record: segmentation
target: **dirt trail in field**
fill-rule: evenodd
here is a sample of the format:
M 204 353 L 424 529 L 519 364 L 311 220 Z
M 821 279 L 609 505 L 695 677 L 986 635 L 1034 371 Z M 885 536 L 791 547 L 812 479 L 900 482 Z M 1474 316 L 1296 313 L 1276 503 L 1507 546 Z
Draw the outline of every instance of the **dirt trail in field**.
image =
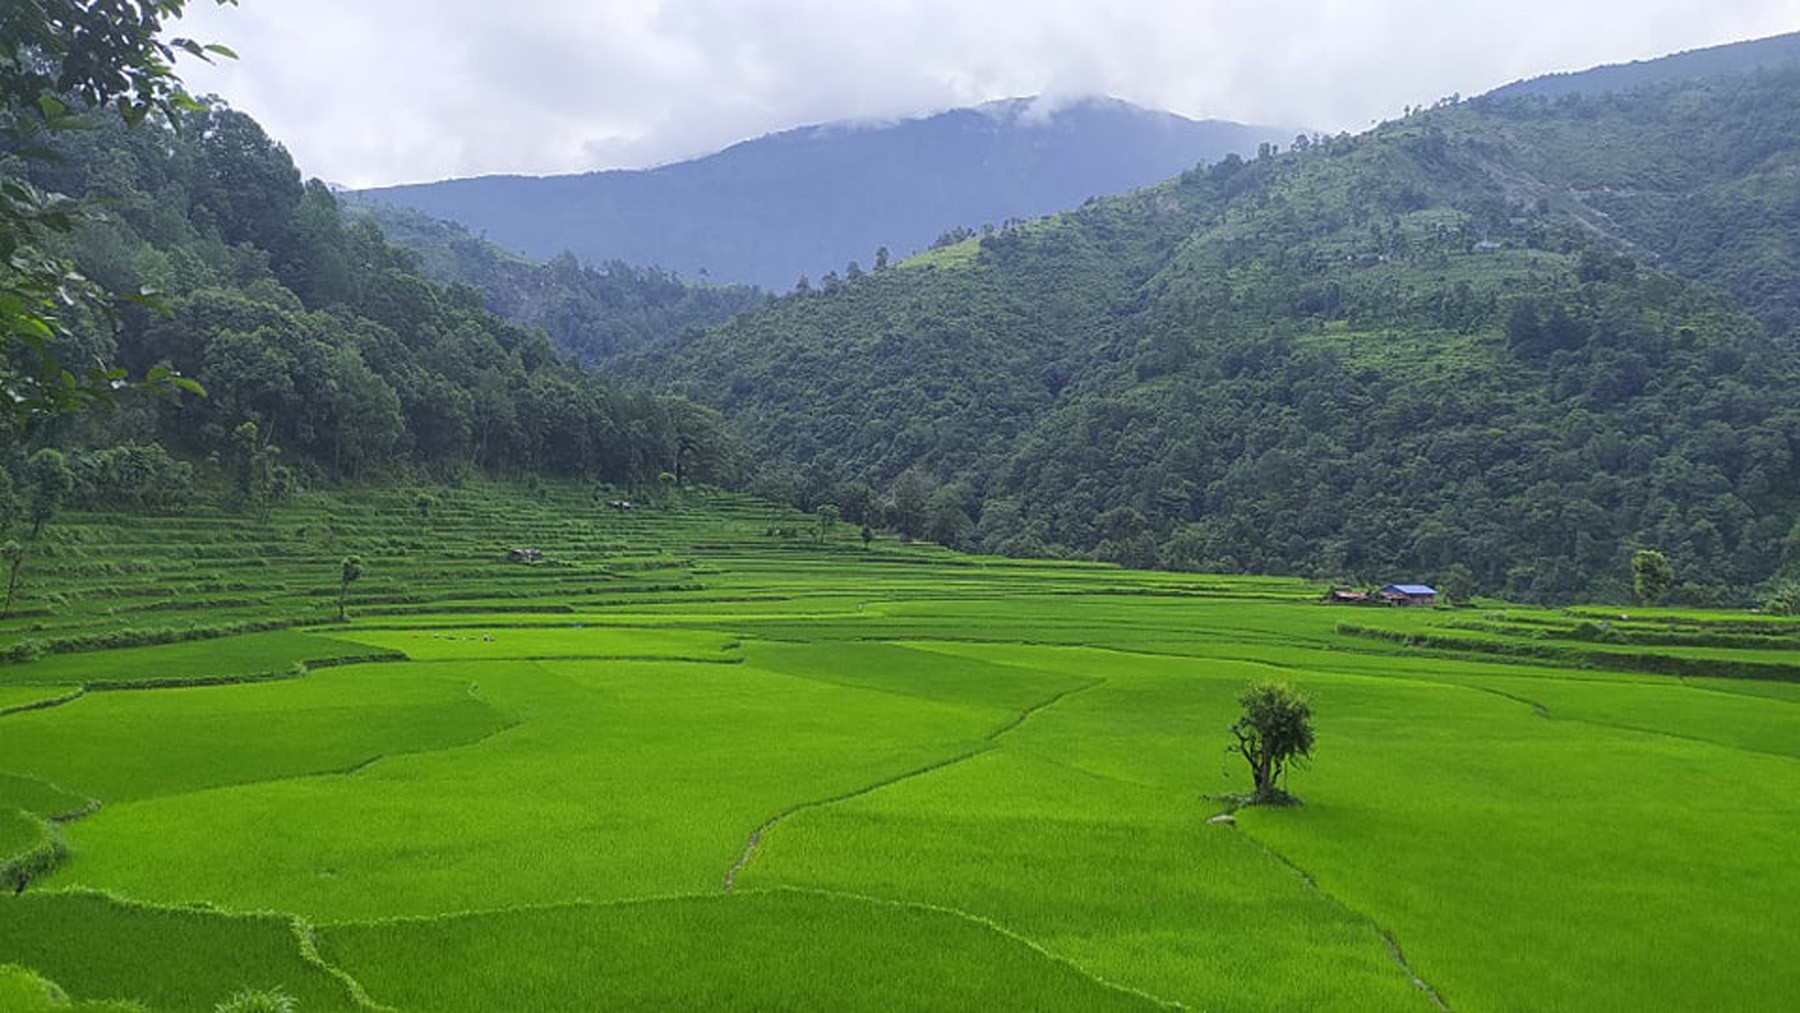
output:
M 1347 913 L 1366 921 L 1384 945 L 1397 966 L 1407 977 L 1413 986 L 1421 992 L 1440 1010 L 1448 1012 L 1451 1008 L 1436 989 L 1418 974 L 1408 961 L 1394 936 L 1367 914 L 1352 907 L 1339 898 L 1320 887 L 1313 876 L 1287 856 L 1248 833 L 1244 833 L 1244 837 L 1270 857 L 1294 873 L 1307 887 L 1329 900 Z M 1241 827 L 1233 824 L 1233 828 L 1241 831 Z
M 737 877 L 752 859 L 764 835 L 780 823 L 801 812 L 854 799 L 909 779 L 931 773 L 966 761 L 994 749 L 1001 737 L 1017 729 L 1033 716 L 1070 697 L 1102 684 L 1105 680 L 1097 679 L 1080 686 L 1060 692 L 1024 710 L 1015 718 L 985 735 L 979 745 L 960 753 L 834 796 L 799 803 L 778 813 L 753 830 L 738 858 L 726 872 L 723 881 L 723 893 L 734 891 Z

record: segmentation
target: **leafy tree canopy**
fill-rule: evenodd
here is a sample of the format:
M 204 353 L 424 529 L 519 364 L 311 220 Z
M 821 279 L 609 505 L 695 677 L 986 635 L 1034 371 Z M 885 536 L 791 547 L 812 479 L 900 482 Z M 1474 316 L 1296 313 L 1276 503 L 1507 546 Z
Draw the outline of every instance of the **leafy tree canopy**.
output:
M 66 353 L 82 316 L 110 318 L 110 293 L 81 274 L 71 262 L 44 253 L 42 243 L 72 231 L 91 213 L 85 205 L 41 189 L 17 175 L 18 161 L 48 157 L 44 134 L 73 126 L 83 114 L 110 103 L 125 123 L 135 125 L 154 113 L 173 121 L 180 113 L 199 107 L 182 89 L 173 67 L 178 51 L 201 59 L 232 54 L 224 47 L 159 36 L 165 23 L 180 17 L 186 0 L 107 3 L 84 0 L 17 0 L 0 11 L 0 344 L 0 397 L 5 419 L 14 430 L 35 416 L 55 415 L 108 396 L 128 384 L 125 373 L 88 354 L 85 363 L 65 368 Z M 141 383 L 155 390 L 199 389 L 165 367 L 156 368 Z
M 1250 768 L 1254 785 L 1253 800 L 1261 802 L 1285 800 L 1289 797 L 1280 785 L 1288 765 L 1309 758 L 1315 742 L 1309 699 L 1285 683 L 1264 682 L 1252 684 L 1239 698 L 1244 713 L 1230 728 L 1236 742 L 1235 749 Z
M 1662 600 L 1674 583 L 1675 575 L 1673 566 L 1660 551 L 1640 550 L 1633 555 L 1631 562 L 1634 590 L 1639 599 L 1646 604 L 1655 604 Z

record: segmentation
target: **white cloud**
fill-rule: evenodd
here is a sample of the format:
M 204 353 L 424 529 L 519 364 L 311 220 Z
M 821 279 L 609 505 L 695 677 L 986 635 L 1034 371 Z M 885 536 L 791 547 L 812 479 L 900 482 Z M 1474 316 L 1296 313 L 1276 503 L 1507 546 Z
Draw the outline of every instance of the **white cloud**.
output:
M 286 143 L 305 173 L 356 186 L 501 172 L 547 173 L 654 164 L 707 152 L 747 137 L 806 123 L 915 114 L 1010 96 L 1107 94 L 1192 115 L 1349 131 L 1455 92 L 1472 95 L 1515 79 L 1800 29 L 1800 0 L 1515 0 L 1507 4 L 1419 0 L 1108 0 L 507 0 L 245 0 L 234 8 L 193 0 L 179 33 L 234 46 L 243 59 L 211 68 L 185 62 L 182 72 L 196 89 L 220 93 Z

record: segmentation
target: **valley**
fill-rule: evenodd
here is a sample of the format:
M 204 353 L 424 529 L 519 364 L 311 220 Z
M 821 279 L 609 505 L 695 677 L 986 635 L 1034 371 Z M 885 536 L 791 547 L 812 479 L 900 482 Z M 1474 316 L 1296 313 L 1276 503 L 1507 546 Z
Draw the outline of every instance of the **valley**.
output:
M 929 25 L 931 87 L 887 60 L 907 39 L 844 49 L 818 10 L 770 29 L 747 4 L 624 19 L 605 5 L 437 6 L 378 61 L 393 74 L 347 125 L 324 97 L 362 72 L 389 8 L 246 4 L 280 93 L 315 99 L 296 134 L 394 175 L 512 145 L 520 156 L 662 149 L 785 109 L 894 108 L 907 79 L 978 104 L 929 115 L 816 122 L 652 169 L 347 191 L 313 177 L 251 114 L 175 76 L 238 59 L 231 47 L 168 34 L 195 3 L 40 1 L 0 8 L 0 1011 L 62 1013 L 740 1009 L 1676 1010 L 1784 1008 L 1798 994 L 1800 773 L 1800 36 L 1782 35 L 1445 97 L 1349 133 L 1244 127 L 1074 91 L 1157 66 L 1206 94 L 1303 51 L 1300 41 L 1221 54 L 1175 6 L 1156 27 L 1075 19 L 1081 59 L 1045 77 L 947 61 L 958 25 Z M 1058 19 L 1038 11 L 979 32 L 984 60 Z M 457 203 L 461 224 L 373 201 L 404 196 Z M 814 37 L 832 41 L 826 65 L 785 58 Z M 1348 38 L 1303 62 L 1335 67 Z

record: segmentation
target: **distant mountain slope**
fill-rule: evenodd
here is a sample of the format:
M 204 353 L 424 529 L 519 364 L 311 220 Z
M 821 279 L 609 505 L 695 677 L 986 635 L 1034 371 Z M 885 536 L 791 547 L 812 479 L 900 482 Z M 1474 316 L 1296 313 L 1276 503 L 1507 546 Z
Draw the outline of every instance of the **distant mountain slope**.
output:
M 596 267 L 582 265 L 566 253 L 544 263 L 528 260 L 469 233 L 462 225 L 429 217 L 419 212 L 349 197 L 346 202 L 349 215 L 373 219 L 390 241 L 418 255 L 422 272 L 441 284 L 466 284 L 480 293 L 488 310 L 513 322 L 543 330 L 559 353 L 588 366 L 691 327 L 712 326 L 767 297 L 762 291 L 748 287 L 693 283 L 654 268 L 642 268 L 615 261 Z
M 1088 197 L 1123 192 L 1232 153 L 1251 154 L 1264 142 L 1286 143 L 1296 131 L 1213 121 L 1196 121 L 1111 100 L 1089 100 L 1046 110 L 1030 100 L 1013 100 L 893 124 L 823 124 L 744 142 L 707 157 L 653 169 L 548 177 L 495 176 L 362 191 L 359 195 L 461 223 L 498 244 L 542 260 L 568 250 L 587 263 L 618 261 L 667 269 L 685 277 L 749 283 L 784 292 L 803 274 L 817 280 L 828 272 L 843 272 L 852 259 L 868 269 L 882 246 L 897 259 L 925 247 L 947 229 L 1038 216 L 1077 205 Z
M 1800 117 L 1800 68 L 1680 81 L 1624 95 L 1488 98 L 1418 112 L 1357 137 L 1330 138 L 1253 161 L 1234 160 L 772 304 L 619 362 L 620 372 L 719 405 L 760 455 L 789 459 L 803 499 L 860 505 L 880 494 L 912 533 L 987 551 L 1073 553 L 1141 565 L 1309 574 L 1332 579 L 1449 581 L 1525 599 L 1630 598 L 1630 553 L 1655 546 L 1674 559 L 1688 601 L 1744 600 L 1766 581 L 1800 576 Z
M 1513 83 L 1488 92 L 1487 98 L 1513 98 L 1529 95 L 1544 96 L 1614 92 L 1669 82 L 1744 72 L 1761 68 L 1777 68 L 1800 63 L 1800 31 L 1768 38 L 1693 50 L 1652 60 L 1602 66 L 1583 71 L 1555 73 Z

